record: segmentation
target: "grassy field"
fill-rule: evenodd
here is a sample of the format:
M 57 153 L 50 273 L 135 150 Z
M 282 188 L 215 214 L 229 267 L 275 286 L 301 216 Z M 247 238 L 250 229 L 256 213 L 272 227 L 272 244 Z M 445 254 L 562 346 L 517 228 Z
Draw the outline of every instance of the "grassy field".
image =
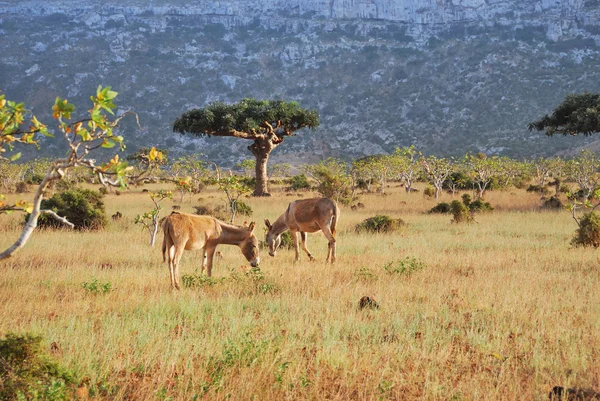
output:
M 497 208 L 493 213 L 477 215 L 478 224 L 452 225 L 449 216 L 423 214 L 436 202 L 392 187 L 388 196 L 362 195 L 365 210 L 342 207 L 338 228 L 338 264 L 325 265 L 326 239 L 320 234 L 309 235 L 308 245 L 318 261 L 309 263 L 304 253 L 299 264 L 293 264 L 293 251 L 280 251 L 275 259 L 261 252 L 261 277 L 246 277 L 239 267 L 248 264 L 237 247 L 221 246 L 224 258 L 216 261 L 214 279 L 177 292 L 170 291 L 167 265 L 163 263 L 160 248 L 162 233 L 155 248 L 148 247 L 149 235 L 133 224 L 135 215 L 151 208 L 148 196 L 137 189 L 119 196 L 107 195 L 105 201 L 109 215 L 119 210 L 125 217 L 101 232 L 39 231 L 16 256 L 0 264 L 0 334 L 29 332 L 41 335 L 49 353 L 86 383 L 90 399 L 131 400 L 300 400 L 543 400 L 554 385 L 600 388 L 600 271 L 598 250 L 569 247 L 576 226 L 568 212 L 539 212 L 539 198 L 520 190 L 491 193 L 485 198 Z M 263 238 L 263 219 L 275 219 L 295 197 L 276 191 L 275 197 L 244 199 L 255 211 L 251 219 L 259 223 L 258 237 Z M 403 218 L 408 224 L 399 233 L 384 235 L 355 234 L 354 225 L 378 213 Z M 18 237 L 20 215 L 0 218 L 0 248 L 4 249 Z M 182 260 L 182 275 L 198 274 L 200 252 L 186 252 Z M 180 208 L 190 213 L 198 198 L 221 203 L 221 195 L 211 188 Z M 378 310 L 359 310 L 357 301 L 367 294 L 381 305 Z

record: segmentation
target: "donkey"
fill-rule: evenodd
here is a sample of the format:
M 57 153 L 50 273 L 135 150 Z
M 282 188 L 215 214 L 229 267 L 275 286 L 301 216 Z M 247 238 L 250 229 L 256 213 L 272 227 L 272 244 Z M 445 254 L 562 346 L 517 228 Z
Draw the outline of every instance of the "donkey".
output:
M 299 260 L 299 251 L 297 233 L 300 232 L 302 243 L 302 248 L 306 253 L 311 261 L 315 260 L 309 251 L 306 246 L 307 233 L 311 233 L 321 230 L 325 236 L 329 240 L 328 247 L 328 252 L 326 261 L 329 261 L 331 256 L 331 263 L 334 263 L 336 259 L 336 240 L 335 238 L 337 221 L 339 217 L 339 210 L 336 203 L 332 200 L 328 198 L 313 198 L 311 199 L 297 200 L 290 203 L 286 211 L 272 224 L 268 220 L 264 220 L 268 230 L 266 239 L 269 247 L 269 255 L 274 257 L 281 242 L 281 234 L 289 229 L 291 232 L 294 243 L 295 251 L 295 262 Z
M 203 260 L 201 272 L 203 273 L 206 261 L 208 277 L 212 276 L 213 257 L 218 244 L 236 245 L 240 247 L 243 254 L 253 267 L 257 267 L 260 261 L 258 245 L 258 241 L 253 232 L 255 225 L 254 221 L 247 227 L 240 227 L 225 223 L 211 216 L 201 216 L 178 212 L 172 212 L 165 220 L 163 225 L 164 237 L 162 248 L 163 256 L 163 261 L 168 261 L 172 288 L 179 289 L 179 263 L 184 250 L 190 250 L 203 249 Z

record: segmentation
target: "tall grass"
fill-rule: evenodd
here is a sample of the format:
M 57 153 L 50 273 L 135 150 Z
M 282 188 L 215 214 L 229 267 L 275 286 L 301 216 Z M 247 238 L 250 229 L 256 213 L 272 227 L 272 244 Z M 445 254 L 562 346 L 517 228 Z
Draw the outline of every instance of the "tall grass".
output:
M 220 246 L 224 258 L 215 262 L 214 276 L 226 279 L 173 292 L 169 287 L 168 271 L 160 252 L 160 243 L 150 249 L 145 233 L 132 224 L 135 215 L 151 208 L 147 194 L 135 192 L 105 197 L 108 215 L 120 210 L 124 218 L 100 232 L 38 231 L 20 253 L 0 265 L 0 334 L 29 332 L 43 336 L 47 347 L 56 342 L 55 358 L 78 374 L 94 399 L 173 399 L 380 400 L 542 400 L 554 385 L 599 387 L 600 361 L 600 272 L 598 251 L 569 247 L 575 228 L 568 212 L 539 212 L 537 198 L 522 191 L 488 193 L 487 199 L 496 209 L 493 213 L 477 215 L 477 224 L 452 224 L 450 216 L 423 214 L 436 203 L 417 194 L 405 194 L 401 188 L 393 188 L 388 196 L 362 195 L 366 209 L 342 208 L 338 226 L 338 262 L 332 266 L 324 263 L 328 244 L 321 233 L 309 235 L 308 246 L 317 261 L 309 262 L 305 254 L 294 264 L 294 251 L 280 251 L 275 259 L 261 252 L 263 278 L 278 291 L 255 291 L 239 266 L 247 264 L 237 247 Z M 408 226 L 393 234 L 355 234 L 354 225 L 378 213 L 405 220 Z M 275 220 L 295 196 L 245 199 L 255 213 L 248 221 Z M 7 246 L 18 236 L 18 215 L 0 218 L 0 248 Z M 186 252 L 182 260 L 182 274 L 197 274 L 201 263 L 200 252 Z M 385 266 L 407 260 L 420 266 L 409 274 L 390 274 Z M 381 305 L 378 310 L 359 310 L 357 301 L 366 294 Z M 87 291 L 83 283 L 110 283 L 110 291 Z M 213 188 L 197 196 L 216 202 L 224 201 Z M 192 212 L 197 199 L 181 204 L 181 211 Z M 256 234 L 263 236 L 260 224 Z

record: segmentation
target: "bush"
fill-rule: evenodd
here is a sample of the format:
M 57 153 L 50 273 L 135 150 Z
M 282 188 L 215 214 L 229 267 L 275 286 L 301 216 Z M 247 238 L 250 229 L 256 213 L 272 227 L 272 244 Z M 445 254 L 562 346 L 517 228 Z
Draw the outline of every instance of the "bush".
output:
M 236 213 L 243 216 L 251 216 L 253 212 L 252 208 L 247 204 L 241 200 L 237 200 L 236 203 Z
M 575 246 L 581 246 L 585 247 L 592 246 L 596 248 L 600 245 L 600 214 L 594 211 L 585 214 L 579 221 L 579 227 L 576 231 L 576 236 L 572 239 L 571 244 Z
M 74 224 L 75 228 L 81 230 L 85 229 L 94 230 L 102 229 L 107 225 L 107 221 L 104 204 L 102 200 L 103 196 L 99 193 L 95 191 L 84 189 L 74 189 L 55 194 L 49 199 L 41 201 L 41 209 L 49 209 L 54 211 L 60 216 L 64 217 L 70 222 Z M 38 220 L 38 227 L 55 228 L 64 226 L 49 215 L 42 214 Z
M 424 198 L 425 197 L 431 198 L 435 196 L 435 189 L 433 186 L 429 185 L 423 191 Z
M 550 192 L 547 187 L 542 187 L 538 185 L 529 185 L 529 187 L 525 190 L 528 192 L 532 192 L 541 193 L 542 195 L 546 195 L 550 193 Z
M 221 205 L 215 206 L 209 204 L 205 205 L 194 206 L 195 214 L 200 215 L 206 215 L 214 217 L 220 220 L 227 221 L 229 220 L 230 216 L 227 211 L 225 207 Z
M 473 202 L 470 202 L 468 206 L 471 212 L 476 212 L 493 211 L 494 209 L 489 202 L 485 202 L 481 199 L 478 199 Z
M 552 196 L 544 201 L 542 207 L 546 209 L 562 209 L 565 207 L 564 206 L 560 199 L 554 196 Z
M 17 183 L 15 191 L 18 194 L 26 193 L 29 192 L 29 184 L 26 182 L 22 181 L 22 182 Z
M 358 233 L 364 232 L 373 233 L 386 233 L 396 231 L 406 224 L 402 219 L 394 219 L 386 215 L 376 215 L 378 216 L 371 217 L 356 225 L 355 230 Z
M 310 183 L 307 178 L 305 174 L 301 174 L 289 178 L 284 181 L 287 185 L 286 190 L 290 191 L 309 190 L 311 187 Z
M 415 258 L 406 257 L 406 258 L 402 260 L 394 261 L 390 262 L 383 266 L 383 268 L 388 274 L 393 275 L 409 275 L 424 268 L 425 264 Z
M 28 334 L 23 335 L 7 334 L 5 338 L 0 340 L 0 400 L 62 400 L 73 399 L 73 389 L 74 379 L 72 374 L 51 360 L 42 350 L 41 337 Z
M 473 218 L 468 207 L 463 203 L 457 200 L 453 200 L 450 205 L 451 211 L 453 215 L 453 220 L 455 223 L 468 222 L 472 222 Z
M 428 213 L 432 214 L 433 213 L 438 213 L 443 214 L 452 212 L 451 211 L 450 204 L 449 204 L 445 202 L 440 202 L 442 203 L 439 203 L 428 211 Z

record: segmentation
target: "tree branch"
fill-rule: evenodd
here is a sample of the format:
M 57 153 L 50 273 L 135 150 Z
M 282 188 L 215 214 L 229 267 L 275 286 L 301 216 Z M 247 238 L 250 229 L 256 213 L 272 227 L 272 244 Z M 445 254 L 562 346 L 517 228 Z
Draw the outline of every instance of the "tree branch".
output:
M 75 227 L 73 223 L 70 222 L 64 217 L 59 216 L 58 214 L 51 210 L 45 210 L 40 210 L 40 214 L 47 214 L 51 216 L 56 220 L 66 225 L 72 229 Z

